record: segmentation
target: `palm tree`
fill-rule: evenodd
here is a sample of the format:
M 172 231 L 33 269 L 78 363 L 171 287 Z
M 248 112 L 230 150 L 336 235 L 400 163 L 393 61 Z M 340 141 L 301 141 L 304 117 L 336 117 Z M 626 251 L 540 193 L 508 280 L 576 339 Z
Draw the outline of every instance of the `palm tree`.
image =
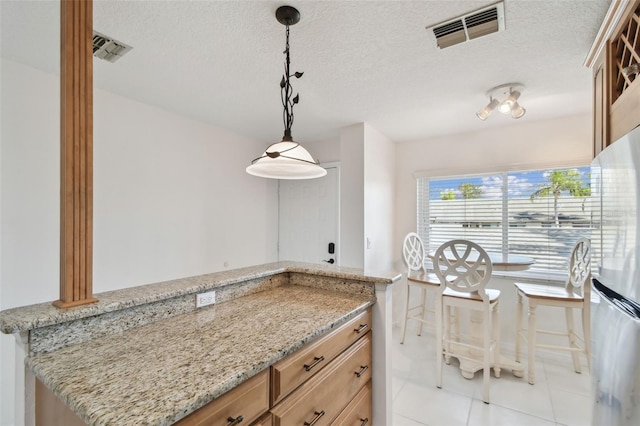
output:
M 458 189 L 461 193 L 464 199 L 477 199 L 481 197 L 483 191 L 482 186 L 478 185 L 468 182 L 462 183 L 458 186 Z
M 455 198 L 455 194 L 453 190 L 449 189 L 440 192 L 440 196 L 441 200 L 454 200 Z
M 554 196 L 554 217 L 556 226 L 559 227 L 558 199 L 562 192 L 568 192 L 573 196 L 580 196 L 585 197 L 590 195 L 590 186 L 583 187 L 583 182 L 580 173 L 576 170 L 557 170 L 549 173 L 547 177 L 547 183 L 539 184 L 539 188 L 531 194 L 530 199 L 532 203 L 536 198 Z

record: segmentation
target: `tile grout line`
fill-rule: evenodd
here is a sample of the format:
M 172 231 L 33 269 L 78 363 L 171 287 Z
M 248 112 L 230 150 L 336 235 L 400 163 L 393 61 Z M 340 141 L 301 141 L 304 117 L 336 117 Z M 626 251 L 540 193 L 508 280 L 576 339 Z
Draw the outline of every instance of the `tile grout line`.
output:
M 545 360 L 541 358 L 542 363 L 546 381 L 547 391 L 551 405 L 553 416 L 554 423 L 559 424 L 556 412 L 556 405 L 553 400 L 551 392 L 551 386 L 548 377 L 547 365 Z

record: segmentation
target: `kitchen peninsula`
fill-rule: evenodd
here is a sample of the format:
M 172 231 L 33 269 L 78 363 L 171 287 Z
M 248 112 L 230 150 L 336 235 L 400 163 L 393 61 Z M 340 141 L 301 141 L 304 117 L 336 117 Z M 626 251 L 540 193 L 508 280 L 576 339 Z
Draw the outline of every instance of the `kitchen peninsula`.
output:
M 370 310 L 372 317 L 372 351 L 373 424 L 385 425 L 390 421 L 390 393 L 391 285 L 401 277 L 394 273 L 366 273 L 360 270 L 294 262 L 278 262 L 97 294 L 98 303 L 67 309 L 58 309 L 47 303 L 0 311 L 0 328 L 3 333 L 13 333 L 24 346 L 27 368 L 24 382 L 26 421 L 35 419 L 35 382 L 41 383 L 87 424 L 172 424 L 220 397 L 301 348 Z M 195 309 L 196 294 L 216 290 L 216 305 Z

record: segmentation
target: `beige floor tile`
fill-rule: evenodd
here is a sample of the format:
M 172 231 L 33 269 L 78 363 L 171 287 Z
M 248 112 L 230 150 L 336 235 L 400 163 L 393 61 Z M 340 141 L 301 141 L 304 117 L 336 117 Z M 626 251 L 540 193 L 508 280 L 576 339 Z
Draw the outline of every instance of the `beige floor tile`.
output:
M 569 357 L 565 360 L 560 358 L 548 359 L 543 360 L 544 367 L 550 389 L 557 389 L 579 394 L 590 397 L 591 381 L 587 365 L 583 365 L 581 374 L 574 371 L 573 365 Z
M 425 423 L 419 422 L 400 415 L 395 413 L 394 412 L 392 417 L 393 425 L 394 426 L 429 426 Z
M 496 404 L 486 404 L 479 400 L 474 400 L 472 404 L 471 411 L 469 419 L 468 426 L 512 426 L 516 425 L 521 426 L 554 426 L 554 422 L 502 407 Z
M 462 396 L 431 385 L 420 385 L 408 382 L 403 387 L 393 404 L 393 412 L 397 414 L 419 422 L 427 424 L 431 426 L 462 426 L 466 425 L 472 400 L 470 397 Z
M 550 392 L 556 422 L 563 425 L 572 426 L 586 426 L 591 425 L 591 398 L 588 396 L 556 389 L 551 389 Z

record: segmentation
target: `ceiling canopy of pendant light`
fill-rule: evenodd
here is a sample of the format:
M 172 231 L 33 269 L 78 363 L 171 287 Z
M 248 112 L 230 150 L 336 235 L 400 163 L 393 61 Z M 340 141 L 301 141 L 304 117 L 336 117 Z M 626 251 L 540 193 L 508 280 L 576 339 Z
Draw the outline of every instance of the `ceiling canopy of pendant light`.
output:
M 286 26 L 285 67 L 285 72 L 280 82 L 282 103 L 284 108 L 283 117 L 285 130 L 282 141 L 269 145 L 261 156 L 253 160 L 246 170 L 249 174 L 260 177 L 278 179 L 307 179 L 325 176 L 327 172 L 300 144 L 292 139 L 291 132 L 294 117 L 293 108 L 300 100 L 299 94 L 292 98 L 292 88 L 290 84 L 290 77 L 300 78 L 304 75 L 301 71 L 290 74 L 289 27 L 300 21 L 300 15 L 298 10 L 290 6 L 281 6 L 276 11 L 277 21 Z
M 525 115 L 526 111 L 518 102 L 522 92 L 524 89 L 524 85 L 517 83 L 510 83 L 497 86 L 486 92 L 490 100 L 489 104 L 484 107 L 475 114 L 483 121 L 487 119 L 497 107 L 498 111 L 515 119 L 520 118 Z

